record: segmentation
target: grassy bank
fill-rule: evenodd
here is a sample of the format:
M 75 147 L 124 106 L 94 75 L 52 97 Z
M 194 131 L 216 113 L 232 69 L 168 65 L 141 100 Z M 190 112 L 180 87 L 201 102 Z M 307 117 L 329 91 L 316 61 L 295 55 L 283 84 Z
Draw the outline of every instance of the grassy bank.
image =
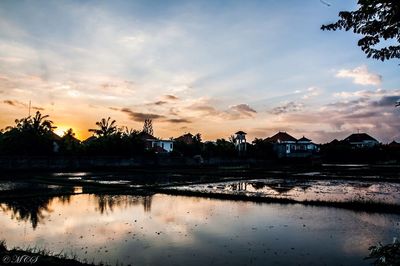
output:
M 20 265 L 37 265 L 60 266 L 88 266 L 105 265 L 103 264 L 96 264 L 78 260 L 76 256 L 71 257 L 64 254 L 55 254 L 49 251 L 36 249 L 37 248 L 29 248 L 24 250 L 19 248 L 8 249 L 4 240 L 0 241 L 0 242 L 0 265 L 11 265 L 15 264 Z

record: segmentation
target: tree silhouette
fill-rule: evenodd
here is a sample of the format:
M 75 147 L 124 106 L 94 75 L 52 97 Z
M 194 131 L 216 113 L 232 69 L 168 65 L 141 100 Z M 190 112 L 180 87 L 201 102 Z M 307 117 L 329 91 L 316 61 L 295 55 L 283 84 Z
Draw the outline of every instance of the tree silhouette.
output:
M 64 132 L 64 134 L 61 139 L 61 151 L 62 153 L 70 155 L 78 153 L 80 150 L 80 141 L 76 138 L 72 128 L 71 128 Z
M 152 136 L 153 136 L 154 132 L 153 131 L 152 120 L 150 119 L 145 119 L 142 132 L 146 133 Z
M 44 115 L 44 116 L 38 111 L 37 111 L 34 117 L 29 116 L 21 119 L 16 119 L 15 122 L 16 124 L 15 129 L 16 129 L 21 132 L 28 132 L 28 131 L 34 134 L 41 135 L 52 131 L 57 127 L 53 126 L 53 121 L 46 119 L 50 116 L 48 115 Z M 9 127 L 6 129 L 13 129 L 13 127 Z
M 63 137 L 71 138 L 73 137 L 74 137 L 74 139 L 76 134 L 74 133 L 72 128 L 69 128 L 66 132 L 65 130 Z
M 201 134 L 199 133 L 198 133 L 191 139 L 193 139 L 193 143 L 197 144 L 202 142 Z
M 368 58 L 373 57 L 371 58 L 382 60 L 382 61 L 394 58 L 400 58 L 400 45 L 392 45 L 386 47 L 374 48 L 382 41 L 392 40 L 398 44 L 400 43 L 400 0 L 358 0 L 358 10 L 354 11 L 343 11 L 338 13 L 340 18 L 337 22 L 321 26 L 321 30 L 344 30 L 348 31 L 351 30 L 355 33 L 365 36 L 358 41 L 358 45 L 364 51 Z
M 96 122 L 96 125 L 100 128 L 96 129 L 89 129 L 89 132 L 92 132 L 99 137 L 107 137 L 112 135 L 116 133 L 117 131 L 116 121 L 114 120 L 110 121 L 111 119 L 109 116 L 108 119 L 102 118 L 100 121 Z
M 141 132 L 132 128 L 129 128 L 125 126 L 126 127 L 119 128 L 118 130 L 120 133 L 122 137 L 131 137 L 136 136 Z
M 53 153 L 54 143 L 56 136 L 53 132 L 54 127 L 52 121 L 47 119 L 49 115 L 43 115 L 38 111 L 33 118 L 30 116 L 15 120 L 16 125 L 7 127 L 5 132 L 3 133 L 0 145 L 0 153 L 4 154 L 33 155 L 47 155 Z

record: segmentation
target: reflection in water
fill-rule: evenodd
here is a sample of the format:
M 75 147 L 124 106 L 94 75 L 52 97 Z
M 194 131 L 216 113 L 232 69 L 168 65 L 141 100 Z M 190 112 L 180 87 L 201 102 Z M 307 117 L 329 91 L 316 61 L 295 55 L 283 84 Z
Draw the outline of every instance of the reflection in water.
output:
M 118 261 L 126 265 L 280 265 L 369 265 L 362 258 L 368 254 L 368 246 L 375 244 L 379 241 L 387 242 L 400 233 L 400 215 L 358 213 L 341 209 L 305 206 L 301 205 L 259 204 L 248 202 L 225 201 L 193 197 L 171 196 L 157 194 L 153 196 L 103 195 L 80 194 L 65 198 L 55 198 L 45 201 L 41 205 L 46 214 L 45 218 L 38 219 L 39 227 L 25 229 L 24 224 L 11 219 L 7 209 L 15 208 L 4 203 L 0 206 L 7 211 L 0 211 L 0 234 L 10 246 L 36 246 L 57 253 L 61 251 L 76 254 L 78 258 L 113 264 Z
M 36 229 L 39 224 L 43 224 L 50 216 L 50 215 L 54 210 L 51 206 L 55 198 L 62 205 L 69 205 L 71 202 L 71 195 L 64 195 L 62 196 L 40 197 L 24 198 L 8 200 L 3 200 L 0 204 L 0 209 L 7 214 L 11 214 L 11 218 L 19 221 L 30 222 L 33 229 Z M 147 196 L 139 197 L 127 195 L 94 195 L 95 203 L 95 208 L 93 208 L 101 214 L 112 213 L 115 207 L 126 209 L 135 205 L 143 205 L 145 212 L 151 212 L 152 197 L 151 195 Z
M 93 195 L 97 201 L 97 205 L 96 209 L 102 214 L 104 213 L 113 212 L 113 209 L 116 207 L 125 209 L 131 206 L 138 205 L 142 204 L 145 212 L 149 212 L 151 209 L 152 195 L 145 196 L 141 197 L 137 197 L 129 195 L 116 195 L 98 194 Z
M 41 223 L 48 217 L 53 210 L 49 206 L 53 198 L 45 197 L 38 197 L 36 198 L 27 198 L 7 200 L 0 203 L 0 207 L 3 212 L 7 213 L 11 212 L 11 218 L 20 221 L 30 221 L 34 230 L 40 222 Z M 69 197 L 63 197 L 59 198 L 64 202 L 69 202 Z
M 393 204 L 400 204 L 400 183 L 386 182 L 364 182 L 344 180 L 327 180 L 283 179 L 274 179 L 269 178 L 265 179 L 256 179 L 240 182 L 236 181 L 232 181 L 174 186 L 168 187 L 173 189 L 187 191 L 196 191 L 208 193 L 230 194 L 237 195 L 235 194 L 250 196 L 254 195 L 260 197 L 285 198 L 301 201 L 349 202 L 356 201 L 373 202 L 377 202 Z
M 236 191 L 246 191 L 247 189 L 247 182 L 237 182 L 233 183 L 229 185 L 231 190 Z
M 250 182 L 250 185 L 256 190 L 264 188 L 267 184 L 263 182 L 259 182 L 255 181 L 256 182 Z

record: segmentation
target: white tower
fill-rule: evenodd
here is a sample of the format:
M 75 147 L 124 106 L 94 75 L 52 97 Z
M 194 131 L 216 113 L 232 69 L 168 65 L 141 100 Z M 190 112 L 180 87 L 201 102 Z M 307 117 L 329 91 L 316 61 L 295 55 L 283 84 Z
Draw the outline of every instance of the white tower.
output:
M 248 134 L 242 131 L 239 131 L 235 133 L 236 137 L 235 138 L 235 146 L 239 153 L 240 154 L 242 154 L 246 152 L 247 149 L 246 134 Z

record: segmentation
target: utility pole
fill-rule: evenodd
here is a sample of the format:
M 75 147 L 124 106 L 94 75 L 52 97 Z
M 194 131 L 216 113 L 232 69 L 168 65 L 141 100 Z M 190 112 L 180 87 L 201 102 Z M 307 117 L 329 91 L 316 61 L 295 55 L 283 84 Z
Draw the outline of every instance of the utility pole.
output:
M 31 101 L 30 99 L 29 104 L 28 116 L 30 116 L 31 110 Z

